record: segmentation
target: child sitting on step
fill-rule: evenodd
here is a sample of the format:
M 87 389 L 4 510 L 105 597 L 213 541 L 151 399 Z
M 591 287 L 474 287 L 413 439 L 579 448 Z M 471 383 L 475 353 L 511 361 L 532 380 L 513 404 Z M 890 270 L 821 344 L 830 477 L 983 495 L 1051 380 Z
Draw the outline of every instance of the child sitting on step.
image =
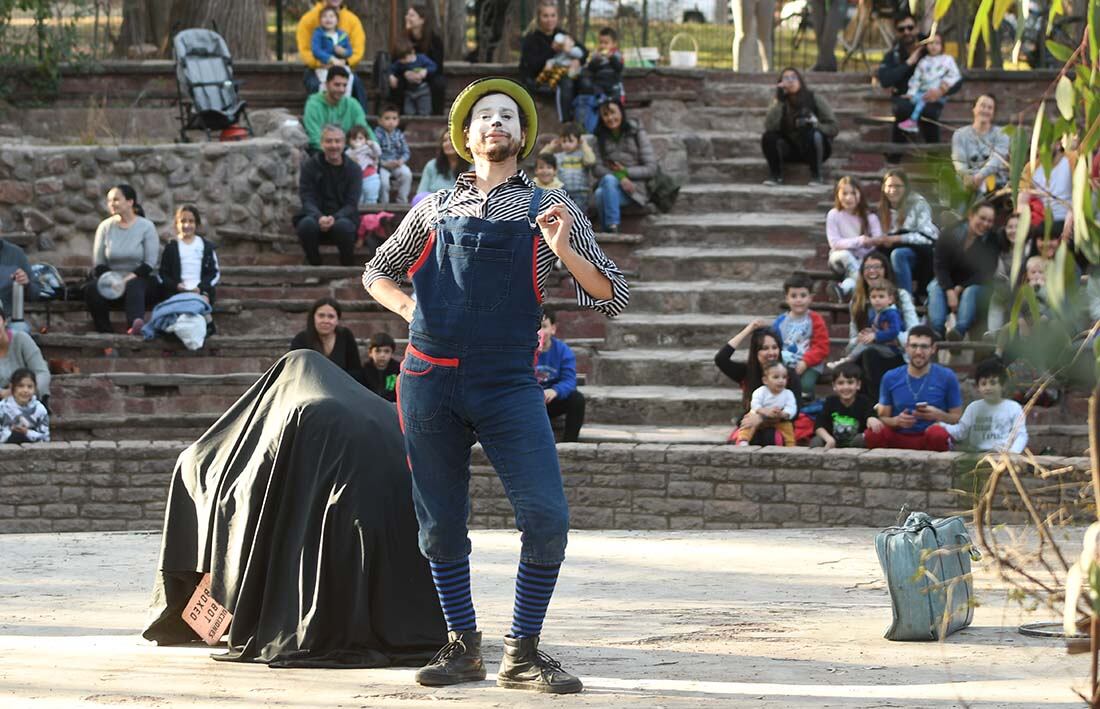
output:
M 830 246 L 829 264 L 833 271 L 844 275 L 844 280 L 833 288 L 839 302 L 843 302 L 851 296 L 859 276 L 859 270 L 863 259 L 874 247 L 871 239 L 883 235 L 880 220 L 868 207 L 863 191 L 857 181 L 848 175 L 838 180 L 834 189 L 834 206 L 828 213 L 826 219 L 826 235 Z
M 534 182 L 537 187 L 548 190 L 555 189 L 563 189 L 564 185 L 558 177 L 558 168 L 556 158 L 553 153 L 545 152 L 538 154 L 536 161 Z
M 44 405 L 36 398 L 37 386 L 35 373 L 29 369 L 19 368 L 10 377 L 10 396 L 0 401 L 0 443 L 26 443 L 50 440 L 49 417 Z
M 925 54 L 919 61 L 914 72 L 909 81 L 906 97 L 912 101 L 914 108 L 909 118 L 899 123 L 897 127 L 901 130 L 910 133 L 916 133 L 920 130 L 918 124 L 926 104 L 924 96 L 930 89 L 939 89 L 942 96 L 962 78 L 953 56 L 944 53 L 944 41 L 942 35 L 935 34 L 926 40 Z M 943 104 L 945 99 L 941 98 L 934 103 Z
M 360 206 L 370 205 L 378 203 L 380 194 L 381 180 L 378 168 L 381 157 L 381 150 L 379 144 L 374 140 L 366 127 L 359 125 L 355 125 L 350 128 L 347 134 L 347 145 L 346 154 L 359 165 L 362 171 L 362 187 L 359 202 Z
M 899 336 L 903 329 L 903 322 L 895 304 L 896 288 L 890 280 L 880 279 L 870 285 L 868 298 L 870 302 L 868 315 L 869 325 L 856 336 L 856 343 L 842 359 L 831 362 L 827 365 L 830 370 L 835 370 L 845 363 L 858 363 L 864 352 L 871 347 L 883 348 L 893 355 L 901 356 L 902 352 L 899 341 Z
M 787 367 L 779 360 L 764 366 L 762 374 L 764 384 L 753 391 L 750 410 L 765 421 L 757 426 L 740 426 L 735 435 L 736 445 L 743 446 L 748 445 L 759 428 L 772 428 L 781 435 L 784 447 L 795 447 L 795 439 L 793 420 L 797 414 L 797 404 L 794 394 L 787 387 Z
M 808 275 L 798 274 L 787 278 L 783 285 L 788 312 L 779 316 L 773 324 L 773 329 L 780 333 L 783 344 L 781 355 L 783 363 L 792 368 L 800 378 L 803 400 L 814 400 L 813 392 L 829 353 L 829 336 L 828 327 L 821 315 L 810 310 L 813 281 Z
M 976 366 L 975 377 L 979 393 L 982 398 L 969 404 L 956 424 L 938 424 L 945 428 L 957 446 L 977 452 L 998 451 L 1016 453 L 1022 453 L 1027 446 L 1028 440 L 1023 409 L 1016 401 L 1003 398 L 1005 384 L 1008 378 L 1007 369 L 999 357 L 993 356 L 982 361 Z
M 547 150 L 556 156 L 558 168 L 558 176 L 569 196 L 582 212 L 587 212 L 591 170 L 596 162 L 596 156 L 592 149 L 584 139 L 582 129 L 578 123 L 565 123 L 559 136 L 553 139 Z

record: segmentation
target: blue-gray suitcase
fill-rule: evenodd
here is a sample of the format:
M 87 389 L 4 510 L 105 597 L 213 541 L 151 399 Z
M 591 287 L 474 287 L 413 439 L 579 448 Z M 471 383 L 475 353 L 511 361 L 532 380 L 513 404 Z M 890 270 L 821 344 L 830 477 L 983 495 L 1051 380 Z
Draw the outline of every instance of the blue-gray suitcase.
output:
M 890 640 L 937 640 L 966 627 L 972 622 L 974 605 L 971 561 L 980 559 L 980 554 L 974 547 L 961 517 L 934 519 L 922 512 L 912 512 L 902 527 L 889 527 L 875 536 L 876 551 L 886 579 L 893 607 L 893 621 L 884 636 Z

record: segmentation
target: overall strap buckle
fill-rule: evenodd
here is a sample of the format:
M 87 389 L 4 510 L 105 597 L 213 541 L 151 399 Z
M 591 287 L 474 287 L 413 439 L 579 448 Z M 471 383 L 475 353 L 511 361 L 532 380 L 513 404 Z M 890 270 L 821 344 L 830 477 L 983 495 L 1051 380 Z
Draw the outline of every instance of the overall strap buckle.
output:
M 539 229 L 536 221 L 544 189 L 536 186 L 533 191 L 527 214 L 528 223 L 532 226 L 537 233 Z

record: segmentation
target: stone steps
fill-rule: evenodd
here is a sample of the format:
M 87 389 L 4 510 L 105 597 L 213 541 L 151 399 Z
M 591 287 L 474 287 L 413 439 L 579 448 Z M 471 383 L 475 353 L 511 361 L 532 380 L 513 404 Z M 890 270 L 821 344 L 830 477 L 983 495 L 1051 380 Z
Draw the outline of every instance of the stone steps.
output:
M 677 350 L 652 346 L 601 351 L 593 360 L 592 380 L 603 386 L 622 386 L 663 385 L 683 387 L 710 387 L 733 386 L 732 382 L 715 366 L 714 358 L 720 344 L 711 349 L 687 349 Z M 735 360 L 745 361 L 746 354 L 744 350 L 735 353 Z
M 628 313 L 652 312 L 659 313 L 699 313 L 704 312 L 730 314 L 749 312 L 766 312 L 783 299 L 782 280 L 761 281 L 723 280 L 716 279 L 695 281 L 649 281 L 641 280 L 631 283 L 631 301 Z
M 752 155 L 761 156 L 761 137 L 763 133 L 762 121 L 758 128 L 735 131 L 719 130 L 695 131 L 679 136 L 687 150 L 687 154 L 693 159 L 705 158 L 731 158 Z M 832 156 L 830 160 L 845 158 L 861 140 L 858 130 L 842 129 L 832 144 Z
M 663 314 L 630 311 L 607 322 L 606 349 L 639 348 L 670 348 L 670 360 L 674 360 L 678 353 L 685 348 L 694 349 L 718 348 L 758 316 L 749 314 L 715 314 L 711 313 Z
M 773 248 L 700 246 L 661 246 L 639 249 L 636 253 L 640 275 L 647 280 L 661 281 L 706 279 L 741 280 L 759 279 L 764 280 L 781 279 L 796 269 L 813 262 L 817 254 L 814 249 L 798 248 Z M 725 227 L 730 231 L 737 228 Z
M 51 409 L 61 416 L 72 413 L 89 414 L 145 414 L 162 413 L 175 415 L 182 413 L 222 412 L 237 400 L 260 376 L 261 372 L 239 372 L 228 374 L 150 374 L 134 372 L 118 372 L 103 374 L 61 375 L 54 377 L 51 387 Z
M 820 202 L 831 198 L 833 185 L 810 186 L 797 183 L 771 187 L 766 187 L 758 183 L 701 182 L 685 185 L 681 189 L 677 206 L 683 208 L 686 213 L 715 212 L 749 213 L 754 212 L 799 212 L 814 207 Z M 823 229 L 824 219 L 823 215 L 820 221 Z
M 647 235 L 647 245 L 704 246 L 760 246 L 807 247 L 814 243 L 806 236 L 814 230 L 823 231 L 824 215 L 818 215 L 815 208 L 804 208 L 797 211 L 782 211 L 722 212 L 718 211 L 680 212 L 652 215 L 645 219 L 643 230 Z
M 597 424 L 662 425 L 674 425 L 687 426 L 721 424 L 729 421 L 730 417 L 739 409 L 741 393 L 739 389 L 731 384 L 724 387 L 630 386 L 585 386 L 582 390 L 587 401 L 586 420 Z

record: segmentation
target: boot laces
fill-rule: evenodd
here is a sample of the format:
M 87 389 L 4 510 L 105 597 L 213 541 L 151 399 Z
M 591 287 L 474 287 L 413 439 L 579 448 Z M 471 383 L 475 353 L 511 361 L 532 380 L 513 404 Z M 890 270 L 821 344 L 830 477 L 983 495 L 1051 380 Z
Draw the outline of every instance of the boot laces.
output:
M 537 650 L 534 662 L 535 665 L 544 670 L 548 669 L 560 672 L 564 671 L 559 661 L 554 659 L 543 651 Z
M 450 641 L 439 650 L 433 659 L 430 664 L 443 664 L 454 657 L 462 655 L 467 651 L 467 647 L 465 643 L 461 638 Z

